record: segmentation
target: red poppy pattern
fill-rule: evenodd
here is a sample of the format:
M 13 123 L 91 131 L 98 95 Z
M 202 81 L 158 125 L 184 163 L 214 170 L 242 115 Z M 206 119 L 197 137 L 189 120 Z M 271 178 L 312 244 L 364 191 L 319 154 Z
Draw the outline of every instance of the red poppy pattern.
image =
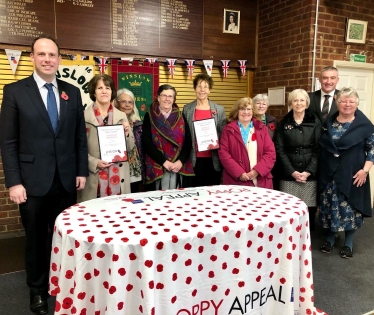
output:
M 300 200 L 285 193 L 260 188 L 259 187 L 223 186 L 191 188 L 180 190 L 158 191 L 120 197 L 113 199 L 102 198 L 75 205 L 62 212 L 56 221 L 52 248 L 49 292 L 56 297 L 55 314 L 122 314 L 127 315 L 156 314 L 227 314 L 233 309 L 261 310 L 263 314 L 326 314 L 314 307 L 314 289 L 312 273 L 311 249 L 307 206 Z

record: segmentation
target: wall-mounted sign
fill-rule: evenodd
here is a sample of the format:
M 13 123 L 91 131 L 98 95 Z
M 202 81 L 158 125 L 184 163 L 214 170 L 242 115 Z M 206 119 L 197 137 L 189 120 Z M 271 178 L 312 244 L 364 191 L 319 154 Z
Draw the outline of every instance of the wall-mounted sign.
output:
M 366 55 L 352 54 L 350 54 L 350 61 L 357 62 L 361 62 L 365 63 L 366 61 Z

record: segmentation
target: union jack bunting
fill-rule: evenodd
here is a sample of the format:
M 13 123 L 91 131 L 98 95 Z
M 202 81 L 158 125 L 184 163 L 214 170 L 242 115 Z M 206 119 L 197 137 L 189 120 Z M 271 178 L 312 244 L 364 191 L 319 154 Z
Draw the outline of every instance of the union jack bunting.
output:
M 204 64 L 206 70 L 208 75 L 211 76 L 212 72 L 213 64 L 213 60 L 203 60 Z
M 229 69 L 230 60 L 221 60 L 222 70 L 223 70 L 224 78 L 227 78 L 228 69 Z
M 108 59 L 110 58 L 102 57 L 94 57 L 94 59 L 97 63 L 101 74 L 105 74 L 106 69 L 108 65 Z
M 246 68 L 247 60 L 238 60 L 239 65 L 241 70 L 242 76 L 246 76 Z
M 194 69 L 195 61 L 196 60 L 185 60 L 185 63 L 187 67 L 190 79 L 192 79 Z
M 158 61 L 156 60 L 159 58 L 145 58 L 145 61 L 147 61 L 152 64 Z
M 175 67 L 177 60 L 178 59 L 166 59 L 166 62 L 169 69 L 169 73 L 170 73 L 172 79 L 174 76 Z

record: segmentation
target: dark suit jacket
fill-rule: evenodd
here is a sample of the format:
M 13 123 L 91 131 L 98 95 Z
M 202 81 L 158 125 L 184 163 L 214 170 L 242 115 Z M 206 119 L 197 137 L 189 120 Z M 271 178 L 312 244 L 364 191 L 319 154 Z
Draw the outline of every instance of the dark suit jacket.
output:
M 3 100 L 1 110 L 0 126 L 1 150 L 6 184 L 7 188 L 21 183 L 25 187 L 27 194 L 34 196 L 44 196 L 51 187 L 57 167 L 63 185 L 68 192 L 73 192 L 76 188 L 76 176 L 88 176 L 88 153 L 82 102 L 79 89 L 61 80 L 57 80 L 59 93 L 65 92 L 69 100 L 60 99 L 60 118 L 58 128 L 55 135 L 45 106 L 33 76 L 4 86 Z
M 322 125 L 324 123 L 322 118 L 321 109 L 321 90 L 317 90 L 317 91 L 309 93 L 308 94 L 310 98 L 310 100 L 309 111 L 319 119 Z M 337 112 L 337 106 L 334 98 L 332 102 L 332 103 L 327 119 Z M 334 95 L 335 95 L 340 91 L 335 89 Z

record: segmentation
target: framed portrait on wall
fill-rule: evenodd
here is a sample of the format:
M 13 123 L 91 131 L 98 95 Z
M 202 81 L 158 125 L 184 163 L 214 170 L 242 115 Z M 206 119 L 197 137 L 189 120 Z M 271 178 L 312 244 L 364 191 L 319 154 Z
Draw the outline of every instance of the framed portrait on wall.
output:
M 223 29 L 223 33 L 226 33 L 239 34 L 240 28 L 240 11 L 225 9 L 224 10 L 224 18 Z
M 348 43 L 365 44 L 366 41 L 367 27 L 368 22 L 366 21 L 357 20 L 346 18 L 346 19 L 345 42 Z

